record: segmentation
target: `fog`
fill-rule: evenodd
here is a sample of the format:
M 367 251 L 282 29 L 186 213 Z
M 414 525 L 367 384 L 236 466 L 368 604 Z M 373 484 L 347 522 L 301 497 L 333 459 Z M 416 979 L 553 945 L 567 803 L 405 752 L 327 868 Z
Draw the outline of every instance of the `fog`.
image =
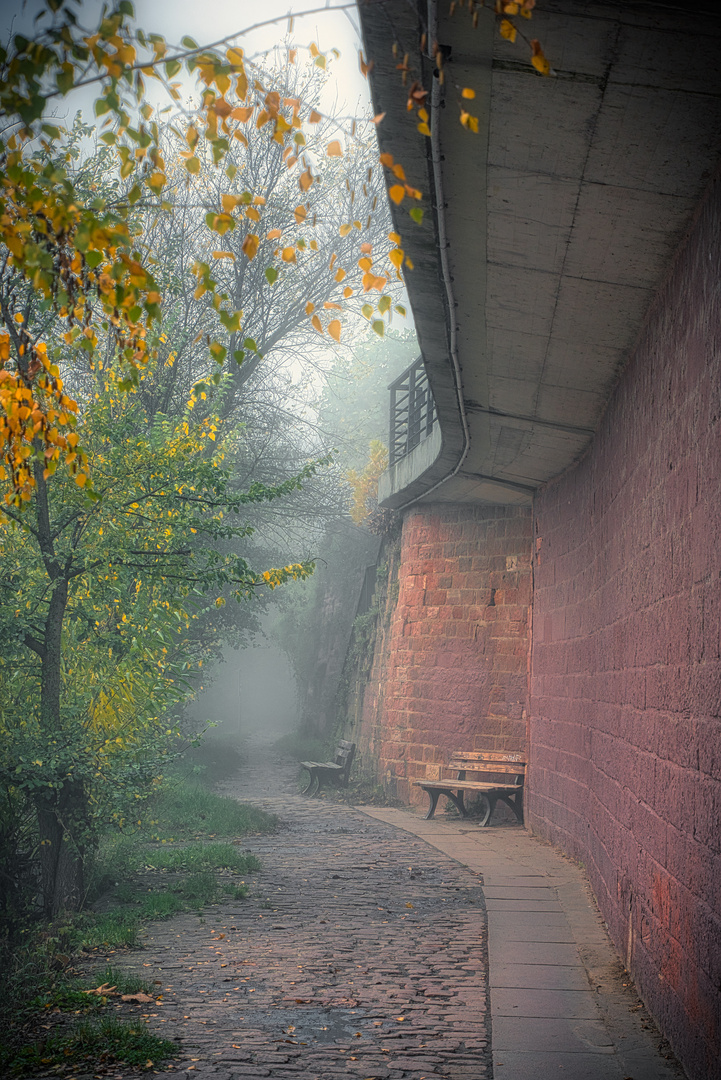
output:
M 238 650 L 227 649 L 225 659 L 209 675 L 208 685 L 198 694 L 187 713 L 198 730 L 209 724 L 205 739 L 239 746 L 249 737 L 255 741 L 272 742 L 294 729 L 298 720 L 298 693 L 294 674 L 287 656 L 277 646 L 260 639 L 258 643 Z

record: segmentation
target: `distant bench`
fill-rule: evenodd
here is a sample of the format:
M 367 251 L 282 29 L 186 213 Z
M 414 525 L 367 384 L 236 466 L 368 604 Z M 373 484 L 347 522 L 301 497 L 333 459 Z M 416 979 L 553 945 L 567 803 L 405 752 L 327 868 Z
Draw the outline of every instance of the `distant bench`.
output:
M 324 762 L 306 761 L 300 762 L 301 769 L 307 771 L 309 775 L 308 783 L 302 790 L 301 794 L 311 794 L 314 785 L 316 795 L 325 781 L 331 779 L 339 786 L 347 786 L 349 782 L 350 771 L 356 748 L 356 744 L 345 740 L 339 740 L 335 752 L 334 760 L 330 762 Z
M 464 804 L 464 792 L 471 792 L 482 796 L 486 804 L 486 810 L 479 824 L 484 827 L 490 822 L 498 800 L 505 802 L 513 811 L 518 822 L 523 823 L 523 789 L 526 767 L 525 755 L 518 753 L 490 752 L 453 752 L 448 768 L 457 772 L 457 777 L 453 779 L 423 780 L 412 781 L 414 785 L 422 787 L 430 796 L 430 807 L 425 818 L 429 819 L 434 816 L 439 796 L 444 795 L 452 801 L 463 817 L 468 817 L 468 812 Z M 489 781 L 488 774 L 508 776 L 508 782 Z M 468 774 L 474 774 L 474 779 L 467 779 Z

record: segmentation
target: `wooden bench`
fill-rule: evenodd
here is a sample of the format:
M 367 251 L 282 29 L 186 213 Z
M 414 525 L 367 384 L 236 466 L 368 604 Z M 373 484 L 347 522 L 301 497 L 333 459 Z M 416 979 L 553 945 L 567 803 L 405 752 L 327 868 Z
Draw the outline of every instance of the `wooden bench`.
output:
M 513 811 L 518 822 L 523 823 L 523 789 L 526 766 L 525 756 L 521 753 L 501 752 L 454 752 L 448 768 L 457 772 L 456 779 L 421 780 L 413 781 L 413 785 L 422 787 L 430 796 L 430 808 L 425 818 L 429 819 L 434 816 L 439 796 L 444 795 L 452 801 L 463 817 L 468 817 L 468 812 L 464 804 L 464 792 L 479 794 L 486 804 L 484 814 L 479 823 L 483 827 L 489 823 L 498 800 L 505 802 Z M 490 779 L 489 775 L 508 777 L 506 782 Z M 475 774 L 474 778 L 468 779 L 468 774 Z
M 300 763 L 302 770 L 306 770 L 309 775 L 308 783 L 302 790 L 302 794 L 311 794 L 315 784 L 315 794 L 317 794 L 325 781 L 330 779 L 338 786 L 347 786 L 349 782 L 350 771 L 357 744 L 340 739 L 336 747 L 334 761 L 326 762 L 304 761 Z

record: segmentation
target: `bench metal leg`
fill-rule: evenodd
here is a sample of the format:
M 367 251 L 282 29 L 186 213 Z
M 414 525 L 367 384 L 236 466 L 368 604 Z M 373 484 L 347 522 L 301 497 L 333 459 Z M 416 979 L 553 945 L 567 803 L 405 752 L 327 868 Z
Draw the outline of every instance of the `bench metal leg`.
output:
M 307 771 L 308 775 L 308 781 L 305 787 L 301 788 L 301 794 L 306 795 L 310 795 L 314 786 L 318 783 L 318 775 L 317 770 L 313 770 L 302 767 L 301 772 L 301 779 L 303 771 Z
M 517 794 L 512 794 L 508 795 L 502 794 L 497 796 L 507 804 L 514 813 L 517 821 L 523 825 L 523 792 L 521 788 Z
M 483 794 L 479 797 L 485 805 L 485 810 L 479 821 L 480 828 L 488 825 L 495 809 L 496 798 Z
M 428 793 L 430 800 L 430 806 L 425 818 L 427 820 L 433 818 L 436 808 L 440 792 L 429 790 Z

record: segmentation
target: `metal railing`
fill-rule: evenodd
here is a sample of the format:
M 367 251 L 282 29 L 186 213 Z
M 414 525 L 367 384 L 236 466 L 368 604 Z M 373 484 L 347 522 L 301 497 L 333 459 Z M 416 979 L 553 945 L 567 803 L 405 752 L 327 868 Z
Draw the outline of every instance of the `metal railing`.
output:
M 391 466 L 408 454 L 423 440 L 431 435 L 436 419 L 435 404 L 422 359 L 419 357 L 404 373 L 389 386 L 390 400 L 389 466 Z

